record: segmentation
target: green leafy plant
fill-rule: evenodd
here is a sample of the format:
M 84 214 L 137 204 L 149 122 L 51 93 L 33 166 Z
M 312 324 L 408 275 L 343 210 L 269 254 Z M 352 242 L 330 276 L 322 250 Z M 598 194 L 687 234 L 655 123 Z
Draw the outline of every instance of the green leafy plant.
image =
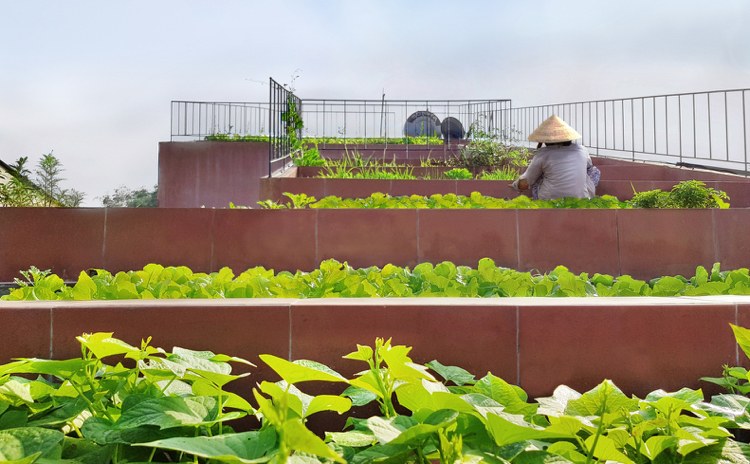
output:
M 293 163 L 297 166 L 322 166 L 326 165 L 326 160 L 322 158 L 317 147 L 305 149 L 300 150 L 292 156 Z
M 479 177 L 480 180 L 499 180 L 510 181 L 514 180 L 518 177 L 520 173 L 518 169 L 509 166 L 505 166 L 498 169 L 491 170 L 487 170 L 482 172 Z
M 460 168 L 466 168 L 472 170 L 489 168 L 496 169 L 507 167 L 518 169 L 525 167 L 528 163 L 532 155 L 531 151 L 524 147 L 514 145 L 514 131 L 506 133 L 495 130 L 485 130 L 479 122 L 472 125 L 470 129 L 471 139 L 469 143 L 464 146 L 458 154 L 446 159 L 435 159 L 429 160 L 424 164 L 432 166 L 450 166 Z
M 156 457 L 170 461 L 178 460 L 182 453 L 171 453 L 152 440 L 185 440 L 222 434 L 228 429 L 224 424 L 254 412 L 249 403 L 237 395 L 224 390 L 225 384 L 248 374 L 231 374 L 230 361 L 253 365 L 244 359 L 209 352 L 175 348 L 170 352 L 150 346 L 149 339 L 142 341 L 140 347 L 130 345 L 113 337 L 111 333 L 95 333 L 77 337 L 82 349 L 81 358 L 65 360 L 22 359 L 0 366 L 0 436 L 0 457 L 34 462 L 38 459 L 66 459 L 75 462 L 114 462 L 151 461 Z M 11 440 L 33 440 L 38 446 L 11 448 Z M 127 360 L 132 367 L 125 367 L 123 362 L 107 363 L 112 358 Z
M 454 168 L 447 171 L 443 174 L 447 179 L 464 180 L 473 179 L 473 175 L 468 169 L 464 168 Z
M 0 460 L 18 463 L 78 462 L 103 464 L 137 462 L 246 463 L 413 463 L 418 464 L 495 463 L 518 464 L 538 463 L 711 464 L 740 463 L 750 461 L 750 446 L 735 439 L 730 430 L 750 427 L 747 411 L 750 399 L 739 395 L 717 395 L 707 404 L 700 390 L 654 391 L 642 398 L 627 395 L 608 379 L 583 394 L 562 384 L 549 396 L 532 401 L 523 389 L 489 373 L 480 378 L 457 366 L 447 366 L 436 360 L 421 365 L 410 357 L 411 348 L 378 337 L 373 346 L 362 345 L 342 358 L 367 366 L 350 379 L 318 361 L 301 359 L 292 361 L 265 353 L 259 358 L 279 376 L 279 381 L 258 380 L 249 401 L 225 387 L 248 374 L 233 374 L 231 364 L 253 364 L 233 356 L 174 347 L 171 352 L 151 346 L 148 337 L 136 347 L 105 332 L 79 336 L 81 357 L 57 361 L 25 357 L 0 366 Z M 348 414 L 345 431 L 325 431 L 323 440 L 307 427 L 310 417 L 317 414 Z M 239 431 L 228 425 L 249 414 L 261 423 L 257 430 Z M 313 395 L 301 391 L 301 385 L 316 383 L 325 393 Z M 747 345 L 749 331 L 732 326 L 741 345 Z M 379 406 L 379 416 L 358 409 L 374 402 Z
M 39 159 L 33 173 L 25 167 L 29 157 L 20 157 L 11 167 L 10 180 L 6 182 L 0 182 L 0 207 L 79 207 L 85 195 L 78 190 L 62 188 L 64 168 L 61 161 L 50 152 Z
M 729 208 L 729 198 L 726 192 L 711 188 L 706 186 L 704 182 L 696 180 L 686 180 L 678 183 L 668 193 L 661 190 L 654 190 L 639 192 L 634 191 L 634 197 L 627 202 L 633 207 L 641 208 Z
M 665 276 L 646 281 L 633 278 L 627 275 L 615 276 L 604 274 L 574 274 L 562 265 L 545 274 L 534 274 L 496 266 L 492 259 L 484 258 L 479 261 L 476 268 L 443 262 L 437 264 L 421 263 L 413 268 L 390 265 L 357 269 L 332 259 L 323 261 L 318 269 L 307 272 L 276 272 L 260 267 L 251 268 L 237 275 L 227 267 L 209 274 L 193 272 L 185 266 L 169 267 L 149 263 L 142 270 L 112 273 L 100 269 L 87 273 L 82 271 L 74 285 L 67 285 L 59 276 L 33 268 L 23 273 L 27 280 L 17 280 L 18 287 L 0 299 L 8 301 L 37 300 L 98 300 L 176 298 L 277 298 L 374 297 L 480 297 L 655 296 L 750 295 L 750 274 L 747 268 L 721 272 L 717 263 L 710 272 L 698 265 L 694 277 Z
M 349 167 L 339 164 L 334 165 L 327 165 L 324 171 L 317 177 L 324 178 L 349 179 L 372 179 L 391 180 L 395 179 L 400 180 L 413 180 L 417 178 L 413 173 L 413 167 L 409 166 L 393 167 L 388 167 L 372 165 L 361 167 Z
M 628 207 L 626 203 L 621 202 L 615 197 L 606 195 L 589 199 L 566 198 L 553 200 L 532 200 L 525 196 L 508 199 L 485 196 L 478 192 L 473 192 L 468 196 L 452 194 L 435 194 L 428 196 L 415 195 L 407 196 L 392 196 L 381 193 L 374 193 L 364 198 L 349 198 L 343 199 L 336 196 L 328 196 L 316 201 L 306 202 L 304 206 L 311 208 L 324 209 L 344 208 L 349 209 L 458 209 L 529 209 L 552 208 L 590 208 L 616 209 Z M 264 208 L 272 209 L 279 207 L 276 202 L 266 200 L 258 203 Z
M 270 137 L 266 135 L 245 135 L 226 133 L 217 133 L 215 134 L 211 134 L 204 137 L 204 141 L 214 141 L 237 142 L 270 142 Z

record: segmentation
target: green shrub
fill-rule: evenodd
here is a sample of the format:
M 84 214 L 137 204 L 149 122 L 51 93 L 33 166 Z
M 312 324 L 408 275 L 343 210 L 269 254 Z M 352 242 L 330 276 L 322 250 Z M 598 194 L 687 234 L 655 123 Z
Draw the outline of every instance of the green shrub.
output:
M 729 198 L 726 192 L 711 188 L 706 186 L 704 182 L 696 180 L 687 180 L 679 183 L 673 187 L 671 191 L 667 192 L 660 190 L 653 190 L 635 193 L 632 199 L 627 202 L 634 208 L 729 208 Z
M 333 259 L 323 261 L 318 268 L 308 272 L 277 272 L 258 266 L 236 275 L 227 267 L 210 274 L 195 272 L 184 266 L 147 265 L 142 270 L 112 273 L 101 269 L 93 270 L 92 275 L 82 271 L 74 285 L 68 285 L 57 275 L 35 269 L 22 272 L 26 280 L 17 280 L 18 287 L 0 299 L 9 301 L 155 299 L 184 298 L 249 298 L 408 297 L 550 297 L 666 296 L 750 295 L 750 275 L 747 268 L 724 271 L 716 263 L 711 270 L 698 266 L 693 277 L 671 276 L 659 277 L 646 282 L 626 275 L 616 276 L 601 274 L 575 274 L 562 265 L 545 274 L 534 274 L 497 266 L 490 258 L 482 258 L 476 268 L 443 262 L 437 264 L 421 263 L 412 268 L 387 265 L 381 269 L 375 266 L 357 269 Z
M 489 170 L 483 171 L 479 177 L 480 180 L 500 180 L 511 181 L 516 179 L 520 174 L 517 169 L 509 166 L 506 166 L 499 169 Z
M 466 180 L 473 179 L 473 175 L 468 169 L 464 168 L 454 168 L 447 171 L 443 174 L 447 179 L 460 180 Z
M 326 160 L 322 158 L 317 147 L 300 150 L 297 151 L 298 155 L 293 154 L 292 159 L 295 166 L 322 166 L 326 165 Z

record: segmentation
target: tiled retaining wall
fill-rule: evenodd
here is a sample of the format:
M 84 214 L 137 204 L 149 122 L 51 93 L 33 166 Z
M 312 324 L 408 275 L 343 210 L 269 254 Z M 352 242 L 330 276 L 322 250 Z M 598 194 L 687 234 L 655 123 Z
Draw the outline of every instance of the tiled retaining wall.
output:
M 533 397 L 549 395 L 558 384 L 566 384 L 578 390 L 588 390 L 607 377 L 627 392 L 641 395 L 658 388 L 673 390 L 684 387 L 716 389 L 698 379 L 703 376 L 721 376 L 722 365 L 747 364 L 735 343 L 728 323 L 750 326 L 750 297 L 688 297 L 679 298 L 470 298 L 263 300 L 180 300 L 92 302 L 0 302 L 0 325 L 3 329 L 3 342 L 0 346 L 0 363 L 15 357 L 38 357 L 62 359 L 81 355 L 75 336 L 85 332 L 106 331 L 136 346 L 142 338 L 153 336 L 153 345 L 170 349 L 173 345 L 243 357 L 259 365 L 244 385 L 248 387 L 261 380 L 274 377 L 257 357 L 265 352 L 290 359 L 311 359 L 325 363 L 349 376 L 363 368 L 359 363 L 342 359 L 343 355 L 356 349 L 356 344 L 373 344 L 375 337 L 393 337 L 393 343 L 413 346 L 412 356 L 418 363 L 436 359 L 445 364 L 462 366 L 479 377 L 488 371 L 522 387 Z
M 616 275 L 627 274 L 642 278 L 676 274 L 692 275 L 696 266 L 721 262 L 725 269 L 750 266 L 750 245 L 746 234 L 750 227 L 750 209 L 703 210 L 269 210 L 189 209 L 112 209 L 0 208 L 0 281 L 11 281 L 31 265 L 52 270 L 66 279 L 76 279 L 81 270 L 98 267 L 113 271 L 139 269 L 152 262 L 168 265 L 186 265 L 197 271 L 213 271 L 227 265 L 237 272 L 259 265 L 278 270 L 311 270 L 327 257 L 349 262 L 354 267 L 391 264 L 413 266 L 420 262 L 450 260 L 457 264 L 475 266 L 479 258 L 490 257 L 500 266 L 545 272 L 562 263 L 575 272 L 598 272 Z

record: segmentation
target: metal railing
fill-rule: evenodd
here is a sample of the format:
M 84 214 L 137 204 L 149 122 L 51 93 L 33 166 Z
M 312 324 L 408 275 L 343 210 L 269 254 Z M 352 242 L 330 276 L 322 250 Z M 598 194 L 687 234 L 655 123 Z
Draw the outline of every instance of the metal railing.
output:
M 263 135 L 267 133 L 269 106 L 269 102 L 211 102 L 189 101 L 171 101 L 171 129 L 170 140 L 181 139 L 202 139 L 208 136 L 222 135 L 231 136 Z
M 441 124 L 448 118 L 453 118 L 449 123 L 457 136 L 462 130 L 466 135 L 470 130 L 492 132 L 501 130 L 508 125 L 504 119 L 506 113 L 511 107 L 511 100 L 406 100 L 328 99 L 305 99 L 303 102 L 304 136 L 337 139 L 351 138 L 364 139 L 366 145 L 370 141 L 377 143 L 379 139 L 387 144 L 388 140 L 405 136 L 424 137 L 428 143 L 435 142 L 438 138 L 455 139 L 463 137 L 452 137 L 441 128 Z
M 427 100 L 301 99 L 270 78 L 269 101 L 240 103 L 172 101 L 171 139 L 198 138 L 219 134 L 231 136 L 268 136 L 270 163 L 283 166 L 291 147 L 284 118 L 292 101 L 304 122 L 304 131 L 296 136 L 332 138 L 361 138 L 367 140 L 402 138 L 409 129 L 416 135 L 445 136 L 435 128 L 448 118 L 455 118 L 466 132 L 479 130 L 500 135 L 506 140 L 523 144 L 531 132 L 547 117 L 556 113 L 582 134 L 581 142 L 596 155 L 675 164 L 700 166 L 748 175 L 750 171 L 748 152 L 750 89 L 735 89 L 574 102 L 513 108 L 510 100 Z
M 748 136 L 750 121 L 747 116 L 747 108 L 750 103 L 750 89 L 722 90 L 579 102 L 512 108 L 505 112 L 506 130 L 517 132 L 522 141 L 547 117 L 555 113 L 582 134 L 581 143 L 598 155 L 644 161 L 652 161 L 722 170 L 748 175 Z
M 293 93 L 278 83 L 271 77 L 269 83 L 269 109 L 268 116 L 269 138 L 269 178 L 275 171 L 285 169 L 291 159 L 291 152 L 297 140 L 301 141 L 302 113 L 302 101 Z M 298 119 L 299 125 L 295 124 Z

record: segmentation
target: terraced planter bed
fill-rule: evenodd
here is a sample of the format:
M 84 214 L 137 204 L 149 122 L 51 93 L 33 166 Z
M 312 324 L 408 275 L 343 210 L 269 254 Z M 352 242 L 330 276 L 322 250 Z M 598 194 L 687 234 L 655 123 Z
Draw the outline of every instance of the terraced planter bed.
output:
M 62 359 L 23 358 L 0 366 L 0 390 L 3 400 L 0 457 L 15 463 L 78 462 L 103 464 L 124 462 L 303 463 L 331 462 L 361 464 L 376 462 L 422 463 L 497 462 L 512 464 L 543 462 L 587 462 L 715 464 L 748 462 L 750 447 L 741 441 L 741 431 L 750 425 L 746 413 L 750 398 L 734 394 L 721 394 L 708 399 L 701 390 L 684 387 L 674 391 L 653 390 L 642 398 L 624 392 L 609 378 L 584 393 L 562 384 L 548 395 L 531 399 L 528 391 L 490 372 L 477 376 L 457 365 L 419 361 L 419 350 L 378 336 L 372 345 L 360 344 L 340 352 L 337 360 L 350 366 L 333 369 L 315 358 L 293 360 L 266 352 L 258 355 L 261 369 L 240 356 L 182 347 L 160 348 L 150 336 L 134 344 L 109 332 L 93 332 L 75 337 L 80 354 Z M 732 330 L 743 353 L 750 353 L 750 330 L 732 324 Z M 731 367 L 738 389 L 750 389 L 746 368 Z M 254 385 L 248 385 L 248 375 L 262 373 Z M 726 384 L 727 377 L 706 380 Z
M 159 346 L 179 346 L 237 355 L 262 366 L 257 354 L 268 353 L 287 359 L 315 359 L 349 376 L 360 368 L 340 357 L 358 343 L 366 344 L 378 337 L 392 337 L 395 343 L 413 346 L 417 363 L 436 359 L 446 365 L 459 365 L 478 376 L 490 372 L 524 388 L 533 397 L 549 395 L 561 383 L 581 391 L 590 389 L 607 377 L 628 393 L 643 395 L 655 389 L 704 388 L 710 393 L 719 389 L 698 380 L 703 376 L 720 376 L 722 364 L 739 365 L 741 358 L 728 324 L 750 325 L 750 298 L 741 296 L 714 297 L 572 298 L 514 298 L 304 299 L 140 300 L 73 302 L 0 302 L 0 323 L 4 329 L 4 342 L 0 347 L 0 361 L 22 356 L 63 359 L 81 354 L 74 337 L 85 332 L 107 331 L 135 345 L 147 332 Z M 260 367 L 244 385 L 248 386 L 273 377 L 269 369 Z
M 663 275 L 692 275 L 697 265 L 709 266 L 720 261 L 725 269 L 746 267 L 750 261 L 750 246 L 745 235 L 750 226 L 750 209 L 702 210 L 255 210 L 203 209 L 70 209 L 0 208 L 0 281 L 10 282 L 31 265 L 51 270 L 67 280 L 76 278 L 83 269 L 101 268 L 113 271 L 139 269 L 152 262 L 168 265 L 185 265 L 198 272 L 217 271 L 224 266 L 239 270 L 257 266 L 290 271 L 315 269 L 324 259 L 333 258 L 356 267 L 394 265 L 414 267 L 417 263 L 450 261 L 458 265 L 476 266 L 479 259 L 489 257 L 498 265 L 524 271 L 548 272 L 563 263 L 574 272 L 597 272 L 648 279 Z

